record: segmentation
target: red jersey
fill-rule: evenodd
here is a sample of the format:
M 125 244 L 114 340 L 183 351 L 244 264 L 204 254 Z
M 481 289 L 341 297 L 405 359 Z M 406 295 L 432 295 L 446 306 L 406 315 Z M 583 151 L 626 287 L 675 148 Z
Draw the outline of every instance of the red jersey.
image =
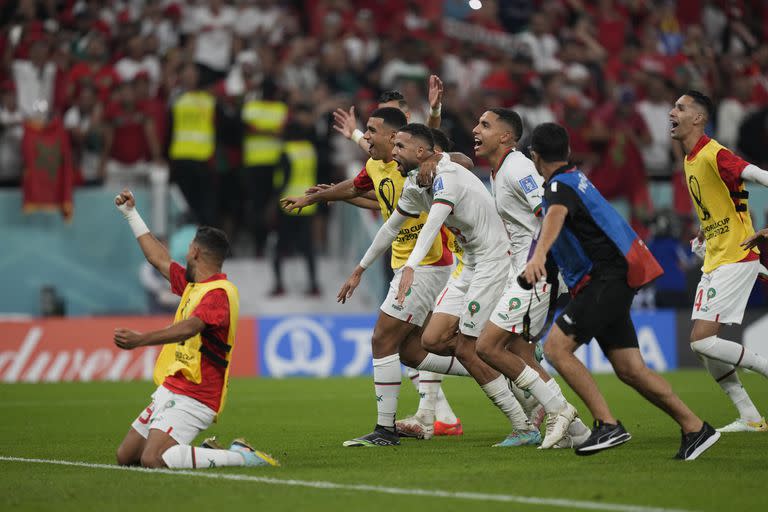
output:
M 148 145 L 144 125 L 148 115 L 137 105 L 132 109 L 128 109 L 120 103 L 111 103 L 105 111 L 105 121 L 112 126 L 114 133 L 110 156 L 113 159 L 126 164 L 131 164 L 148 159 Z
M 213 339 L 221 343 L 227 344 L 230 322 L 230 313 L 228 297 L 225 291 L 221 289 L 217 289 L 208 292 L 190 315 L 200 319 L 207 325 L 201 334 L 202 341 L 206 348 L 222 358 L 226 358 L 226 354 L 216 343 L 208 340 Z M 202 379 L 200 384 L 196 384 L 184 378 L 180 372 L 165 378 L 163 386 L 175 393 L 193 398 L 215 411 L 219 410 L 222 394 L 226 369 L 213 363 L 206 357 L 201 357 L 201 371 Z M 185 277 L 186 269 L 177 263 L 172 261 L 170 268 L 170 277 L 171 289 L 174 294 L 181 296 L 188 283 Z M 216 274 L 203 282 L 207 282 L 227 278 L 226 274 Z

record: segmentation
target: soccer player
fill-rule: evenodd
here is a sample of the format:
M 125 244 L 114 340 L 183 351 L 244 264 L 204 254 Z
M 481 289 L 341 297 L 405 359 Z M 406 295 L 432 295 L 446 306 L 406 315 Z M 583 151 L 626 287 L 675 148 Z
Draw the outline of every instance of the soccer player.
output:
M 466 375 L 466 371 L 451 357 L 427 355 L 420 346 L 421 328 L 433 306 L 436 297 L 450 274 L 453 257 L 447 246 L 447 236 L 436 240 L 420 261 L 419 272 L 423 285 L 414 289 L 405 303 L 398 303 L 395 298 L 402 272 L 401 268 L 411 253 L 417 234 L 426 218 L 410 220 L 391 244 L 392 252 L 391 264 L 395 274 L 390 284 L 389 294 L 382 304 L 373 334 L 372 345 L 377 412 L 377 422 L 373 432 L 345 442 L 345 446 L 386 446 L 399 444 L 399 436 L 394 428 L 401 380 L 400 360 L 409 366 L 423 370 Z M 374 111 L 368 120 L 365 135 L 371 157 L 356 178 L 304 196 L 282 198 L 281 203 L 285 209 L 301 208 L 322 201 L 340 201 L 362 196 L 372 189 L 376 193 L 382 215 L 386 219 L 394 212 L 406 179 L 397 172 L 397 164 L 392 158 L 393 139 L 397 129 L 406 124 L 406 116 L 400 109 L 385 106 Z M 430 399 L 437 393 L 440 384 L 428 379 Z M 423 438 L 429 438 L 434 434 L 433 425 Z
M 543 330 L 548 312 L 558 295 L 559 277 L 555 271 L 548 281 L 536 284 L 535 289 L 522 289 L 517 278 L 524 269 L 533 240 L 541 225 L 540 215 L 543 189 L 543 182 L 532 161 L 515 149 L 523 131 L 522 120 L 516 112 L 501 107 L 484 112 L 473 131 L 476 155 L 497 163 L 491 172 L 491 185 L 496 209 L 503 222 L 511 244 L 512 260 L 504 292 L 477 342 L 477 352 L 481 359 L 510 379 L 519 388 L 529 392 L 542 405 L 547 417 L 547 428 L 554 427 L 557 415 L 566 408 L 566 401 L 556 381 L 541 367 L 534 354 L 535 344 L 529 343 L 531 336 Z M 529 432 L 513 432 L 499 445 L 514 446 L 525 444 L 537 444 L 542 440 L 537 430 Z M 568 447 L 579 445 L 589 437 L 590 431 L 577 417 L 569 428 Z M 548 439 L 543 448 L 554 446 Z
M 222 272 L 222 264 L 229 253 L 229 244 L 225 233 L 212 227 L 200 227 L 189 247 L 186 268 L 171 260 L 168 250 L 152 235 L 136 209 L 133 195 L 127 188 L 115 198 L 115 203 L 129 224 L 146 258 L 171 284 L 171 290 L 182 298 L 172 326 L 145 334 L 121 328 L 115 329 L 114 342 L 120 349 L 130 350 L 142 346 L 163 345 L 155 367 L 154 377 L 158 387 L 149 406 L 139 414 L 117 451 L 117 462 L 121 465 L 140 465 L 151 468 L 204 468 L 220 466 L 244 466 L 279 465 L 271 456 L 253 449 L 243 438 L 233 441 L 229 450 L 193 447 L 189 445 L 199 433 L 208 428 L 222 411 L 226 397 L 228 377 L 238 318 L 239 297 L 237 289 Z
M 768 186 L 768 172 L 745 161 L 703 133 L 713 113 L 713 104 L 708 97 L 697 91 L 688 91 L 678 99 L 670 115 L 672 138 L 679 141 L 685 154 L 684 169 L 689 191 L 701 224 L 701 234 L 706 241 L 703 274 L 697 288 L 692 313 L 693 327 L 690 338 L 692 350 L 701 356 L 708 371 L 733 402 L 739 412 L 739 419 L 717 430 L 721 432 L 768 432 L 768 425 L 753 403 L 740 381 L 735 368 L 744 367 L 768 377 L 768 360 L 739 344 L 717 337 L 722 324 L 741 323 L 748 299 L 759 270 L 760 258 L 756 245 L 762 236 L 755 236 L 747 203 L 748 193 L 743 185 L 745 180 Z
M 503 376 L 477 357 L 474 344 L 503 291 L 510 262 L 509 241 L 502 222 L 495 210 L 492 198 L 480 180 L 466 168 L 452 162 L 447 155 L 435 155 L 432 134 L 427 126 L 419 124 L 410 124 L 399 129 L 395 138 L 393 156 L 403 176 L 429 159 L 441 158 L 436 168 L 422 165 L 417 178 L 409 176 L 395 211 L 381 228 L 360 263 L 339 293 L 340 300 L 346 300 L 358 284 L 361 275 L 386 248 L 408 218 L 420 218 L 421 212 L 429 212 L 411 253 L 402 270 L 396 300 L 402 305 L 414 291 L 429 284 L 418 272 L 418 264 L 441 233 L 443 223 L 454 234 L 463 251 L 462 268 L 457 269 L 440 295 L 422 338 L 422 345 L 432 354 L 455 355 L 492 401 L 507 416 L 515 432 L 530 432 L 535 430 L 510 390 Z M 431 418 L 417 418 L 422 424 L 413 426 L 428 430 Z M 561 429 L 566 431 L 576 411 L 572 408 L 573 416 L 562 421 Z
M 544 347 L 546 358 L 587 405 L 594 418 L 594 426 L 591 437 L 575 450 L 578 455 L 588 455 L 626 443 L 632 437 L 613 415 L 590 373 L 574 354 L 580 345 L 596 339 L 618 377 L 674 419 L 682 428 L 682 441 L 676 459 L 693 460 L 716 442 L 721 435 L 694 414 L 673 391 L 667 381 L 647 367 L 641 355 L 630 309 L 636 290 L 661 275 L 663 271 L 639 237 L 601 195 L 585 175 L 569 164 L 569 139 L 565 128 L 553 123 L 544 123 L 534 130 L 531 139 L 531 156 L 537 170 L 545 179 L 544 200 L 545 217 L 535 250 L 525 269 L 524 278 L 532 285 L 546 277 L 546 256 L 550 250 L 572 295 L 571 301 L 557 319 L 547 337 Z

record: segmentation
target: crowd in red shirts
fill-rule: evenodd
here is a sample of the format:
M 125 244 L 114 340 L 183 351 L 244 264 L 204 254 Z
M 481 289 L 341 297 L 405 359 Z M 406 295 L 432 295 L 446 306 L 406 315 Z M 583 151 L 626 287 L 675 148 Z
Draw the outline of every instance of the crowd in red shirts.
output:
M 216 219 L 220 224 L 239 211 L 231 205 L 238 188 L 228 177 L 239 165 L 242 138 L 237 129 L 243 95 L 250 91 L 294 105 L 311 103 L 316 117 L 316 142 L 327 180 L 340 176 L 350 160 L 361 158 L 331 130 L 331 110 L 354 104 L 364 117 L 384 90 L 399 89 L 410 104 L 413 122 L 426 118 L 426 78 L 436 72 L 444 80 L 443 127 L 459 150 L 473 157 L 471 130 L 483 109 L 498 105 L 512 107 L 522 115 L 528 134 L 537 123 L 554 120 L 563 123 L 571 134 L 572 156 L 608 198 L 627 201 L 636 226 L 649 222 L 658 208 L 669 206 L 688 216 L 691 210 L 680 176 L 681 152 L 670 140 L 667 114 L 678 95 L 691 87 L 709 94 L 719 107 L 709 132 L 723 143 L 762 167 L 768 166 L 768 5 L 758 0 L 483 0 L 481 9 L 471 10 L 467 2 L 399 0 L 185 0 L 129 0 L 109 2 L 90 0 L 0 0 L 0 184 L 19 185 L 25 166 L 22 144 L 26 121 L 37 120 L 37 127 L 62 124 L 71 152 L 72 184 L 102 184 L 137 163 L 164 165 L 170 136 L 168 105 L 184 89 L 180 79 L 185 63 L 197 65 L 201 86 L 217 94 L 217 153 L 211 164 L 219 207 Z M 648 181 L 673 185 L 671 204 L 654 204 Z M 67 158 L 48 160 L 65 166 Z

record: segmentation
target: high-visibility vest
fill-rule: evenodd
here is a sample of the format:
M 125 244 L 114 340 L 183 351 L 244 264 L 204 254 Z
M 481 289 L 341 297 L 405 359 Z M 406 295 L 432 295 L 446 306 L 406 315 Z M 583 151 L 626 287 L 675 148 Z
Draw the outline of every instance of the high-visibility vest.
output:
M 277 164 L 282 152 L 282 142 L 280 133 L 288 115 L 288 107 L 285 103 L 277 101 L 250 100 L 244 103 L 241 116 L 248 129 L 257 133 L 246 132 L 243 144 L 243 162 L 245 167 L 258 166 L 273 166 Z
M 315 185 L 317 181 L 317 154 L 314 145 L 308 141 L 289 141 L 284 144 L 284 149 L 290 168 L 290 177 L 284 191 L 284 195 L 289 196 L 303 196 L 307 188 Z M 317 209 L 317 203 L 303 208 L 300 211 L 297 209 L 286 213 L 290 215 L 313 215 Z M 284 177 L 282 174 L 277 174 L 274 181 L 275 187 L 281 187 Z
M 180 372 L 185 379 L 198 385 L 202 382 L 201 363 L 201 358 L 206 357 L 214 364 L 225 367 L 225 372 L 221 400 L 217 414 L 223 410 L 227 392 L 231 357 L 234 346 L 239 314 L 239 294 L 236 286 L 229 281 L 224 279 L 200 283 L 188 283 L 184 291 L 174 319 L 175 323 L 188 319 L 205 295 L 209 292 L 216 289 L 223 289 L 226 293 L 229 301 L 230 319 L 228 337 L 225 349 L 226 355 L 223 359 L 203 345 L 201 333 L 179 343 L 164 345 L 156 361 L 154 373 L 154 381 L 157 385 L 161 385 L 166 377 Z
M 207 161 L 213 155 L 215 147 L 215 99 L 212 94 L 202 91 L 191 91 L 182 94 L 172 106 L 172 120 L 173 132 L 169 155 L 172 160 L 186 160 Z

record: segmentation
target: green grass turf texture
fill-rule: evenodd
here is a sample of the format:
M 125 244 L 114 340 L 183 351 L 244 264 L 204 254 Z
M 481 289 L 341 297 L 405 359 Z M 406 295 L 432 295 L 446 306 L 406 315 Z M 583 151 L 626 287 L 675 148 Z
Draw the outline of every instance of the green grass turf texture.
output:
M 447 378 L 443 386 L 466 431 L 462 437 L 436 438 L 430 441 L 406 440 L 397 448 L 342 448 L 342 441 L 369 432 L 376 421 L 371 379 L 233 379 L 226 412 L 208 432 L 227 442 L 240 435 L 281 460 L 281 468 L 224 468 L 204 470 L 293 479 L 412 488 L 505 494 L 699 510 L 763 509 L 768 501 L 765 485 L 768 433 L 724 434 L 719 442 L 696 462 L 673 461 L 681 439 L 677 425 L 610 374 L 596 377 L 614 412 L 634 437 L 624 446 L 588 457 L 576 457 L 572 450 L 539 451 L 532 447 L 502 449 L 490 447 L 508 433 L 508 421 L 496 410 L 471 379 Z M 186 510 L 291 510 L 382 510 L 566 510 L 557 506 L 471 501 L 454 498 L 397 496 L 368 492 L 314 489 L 269 485 L 257 482 L 213 480 L 187 477 L 0 461 L 0 510 L 53 510 L 62 511 L 107 510 L 176 510 L 182 500 L 190 500 Z M 0 455 L 113 464 L 115 450 L 131 423 L 148 402 L 153 386 L 148 382 L 118 383 L 12 384 L 0 386 L 1 431 Z M 737 412 L 710 377 L 702 371 L 680 371 L 666 375 L 679 395 L 702 417 L 717 427 L 733 420 Z M 762 377 L 742 374 L 743 382 L 761 411 L 768 409 L 768 385 Z M 413 412 L 418 396 L 406 378 L 401 389 L 400 417 Z M 566 392 L 588 423 L 592 420 L 581 402 L 564 386 Z

